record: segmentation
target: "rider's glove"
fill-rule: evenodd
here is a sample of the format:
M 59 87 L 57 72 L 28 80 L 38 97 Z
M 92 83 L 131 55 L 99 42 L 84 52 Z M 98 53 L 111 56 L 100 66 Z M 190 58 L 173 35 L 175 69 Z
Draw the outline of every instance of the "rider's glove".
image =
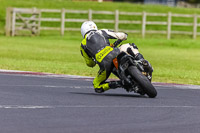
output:
M 127 40 L 128 34 L 127 33 L 123 33 L 125 34 L 124 40 Z

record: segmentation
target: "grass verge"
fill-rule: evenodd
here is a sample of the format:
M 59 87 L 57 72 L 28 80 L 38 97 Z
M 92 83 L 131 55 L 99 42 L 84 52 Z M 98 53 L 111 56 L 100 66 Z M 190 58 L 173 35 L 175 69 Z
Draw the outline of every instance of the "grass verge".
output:
M 40 72 L 47 72 L 61 74 L 81 75 L 88 76 L 96 76 L 97 70 L 98 72 L 98 67 L 90 68 L 86 66 L 84 61 L 79 51 L 79 45 L 81 41 L 81 36 L 65 34 L 67 35 L 65 37 L 55 36 L 29 37 L 6 37 L 0 36 L 0 69 L 20 70 Z M 191 84 L 200 85 L 200 44 L 199 40 L 182 39 L 165 40 L 167 39 L 144 39 L 138 38 L 132 39 L 131 34 L 126 42 L 135 42 L 146 59 L 149 60 L 154 68 L 153 78 L 153 82 L 181 83 L 186 84 Z

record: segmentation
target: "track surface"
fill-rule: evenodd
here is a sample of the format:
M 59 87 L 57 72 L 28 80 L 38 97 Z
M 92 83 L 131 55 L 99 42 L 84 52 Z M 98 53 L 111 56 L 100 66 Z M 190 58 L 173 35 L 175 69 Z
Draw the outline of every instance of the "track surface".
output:
M 123 89 L 111 90 L 103 94 L 95 94 L 92 88 L 92 82 L 84 79 L 76 79 L 67 77 L 42 76 L 7 74 L 0 73 L 0 132 L 3 133 L 196 133 L 200 132 L 200 86 L 178 86 L 172 85 L 168 86 L 164 85 L 154 84 L 158 92 L 158 96 L 154 99 L 149 98 L 131 93 L 126 93 Z

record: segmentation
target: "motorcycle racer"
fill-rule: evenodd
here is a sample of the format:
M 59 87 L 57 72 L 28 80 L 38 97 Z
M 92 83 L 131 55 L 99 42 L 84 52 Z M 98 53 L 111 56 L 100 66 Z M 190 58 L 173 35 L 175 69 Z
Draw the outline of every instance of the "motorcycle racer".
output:
M 134 44 L 125 44 L 117 48 L 111 47 L 109 39 L 111 39 L 126 40 L 128 35 L 126 33 L 120 32 L 116 32 L 109 30 L 105 29 L 99 30 L 98 29 L 96 25 L 93 21 L 86 21 L 82 24 L 81 28 L 81 32 L 83 39 L 80 45 L 80 50 L 83 57 L 88 67 L 93 67 L 97 64 L 98 64 L 100 69 L 97 75 L 93 81 L 93 85 L 96 93 L 101 93 L 110 89 L 114 89 L 119 87 L 123 87 L 121 81 L 114 81 L 106 82 L 112 71 L 113 65 L 112 60 L 119 55 L 119 53 L 123 51 L 128 53 L 135 57 L 135 59 L 140 60 L 144 60 L 143 56 L 139 52 L 137 46 Z

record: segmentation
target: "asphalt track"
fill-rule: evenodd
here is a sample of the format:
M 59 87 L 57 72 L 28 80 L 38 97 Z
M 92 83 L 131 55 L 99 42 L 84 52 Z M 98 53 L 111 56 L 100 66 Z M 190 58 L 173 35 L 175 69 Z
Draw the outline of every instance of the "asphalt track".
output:
M 0 132 L 3 133 L 200 133 L 200 86 L 194 86 L 153 83 L 158 92 L 158 96 L 154 99 L 132 93 L 128 93 L 121 88 L 115 90 L 111 90 L 103 94 L 95 94 L 92 87 L 92 83 L 90 78 L 78 77 L 35 74 L 36 75 L 9 73 L 5 72 L 0 74 Z

